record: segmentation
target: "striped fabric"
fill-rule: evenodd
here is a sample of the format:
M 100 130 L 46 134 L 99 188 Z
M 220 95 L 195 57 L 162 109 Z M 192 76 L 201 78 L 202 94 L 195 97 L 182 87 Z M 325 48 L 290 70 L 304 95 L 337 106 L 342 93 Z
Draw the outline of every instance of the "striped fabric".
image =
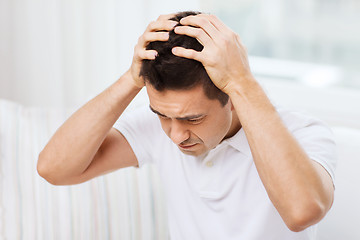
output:
M 97 178 L 85 183 L 73 186 L 54 186 L 48 183 L 37 174 L 36 165 L 38 154 L 50 137 L 66 118 L 70 115 L 70 111 L 49 110 L 24 107 L 15 103 L 0 99 L 0 240 L 13 240 L 17 239 L 40 240 L 62 239 L 67 240 L 97 240 L 114 239 L 135 240 L 168 239 L 167 222 L 162 190 L 157 172 L 153 166 L 146 166 L 142 169 L 128 168 Z

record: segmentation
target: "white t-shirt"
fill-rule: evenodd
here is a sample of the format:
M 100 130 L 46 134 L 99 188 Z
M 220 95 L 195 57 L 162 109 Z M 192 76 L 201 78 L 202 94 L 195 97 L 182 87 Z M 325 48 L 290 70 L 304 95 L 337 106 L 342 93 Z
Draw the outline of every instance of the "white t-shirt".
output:
M 293 232 L 289 230 L 270 200 L 258 175 L 245 134 L 242 129 L 234 136 L 221 142 L 217 147 L 213 149 L 204 157 L 195 157 L 184 154 L 178 148 L 166 135 L 162 129 L 158 117 L 146 106 L 135 111 L 121 116 L 114 126 L 123 134 L 131 146 L 138 160 L 140 168 L 145 163 L 155 163 L 163 182 L 166 197 L 170 236 L 172 240 L 196 239 L 213 240 L 223 239 L 230 240 L 234 239 L 255 240 L 300 240 L 316 239 L 316 225 L 312 226 L 301 232 Z M 329 173 L 333 180 L 336 161 L 336 152 L 332 132 L 319 120 L 294 112 L 278 110 L 283 121 L 310 157 L 321 164 Z

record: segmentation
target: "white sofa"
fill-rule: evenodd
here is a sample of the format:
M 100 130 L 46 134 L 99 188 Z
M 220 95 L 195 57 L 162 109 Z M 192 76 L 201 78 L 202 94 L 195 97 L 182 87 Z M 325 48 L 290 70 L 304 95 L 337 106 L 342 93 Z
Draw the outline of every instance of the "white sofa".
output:
M 32 239 L 36 240 L 67 239 L 102 239 L 168 239 L 166 216 L 161 185 L 156 171 L 151 165 L 139 170 L 134 168 L 123 169 L 76 186 L 52 186 L 36 174 L 36 163 L 38 154 L 58 126 L 70 115 L 70 111 L 32 108 L 26 108 L 18 104 L 0 99 L 0 239 Z M 333 208 L 319 225 L 318 240 L 337 240 L 342 239 L 351 240 L 360 239 L 360 174 L 356 174 L 360 166 L 360 111 L 359 106 L 360 98 L 357 94 L 326 92 L 281 82 L 264 80 L 262 83 L 274 102 L 303 111 L 319 117 L 330 124 L 335 134 L 338 145 L 339 161 L 336 173 L 336 193 Z M 350 96 L 351 101 L 335 99 Z M 345 112 L 353 107 L 357 107 L 356 111 Z
M 40 151 L 54 132 L 69 115 L 71 111 L 67 111 L 33 108 L 26 108 L 18 104 L 4 100 L 0 100 L 0 155 L 0 240 L 51 240 L 55 239 L 68 240 L 72 239 L 77 240 L 131 239 L 144 240 L 168 239 L 166 215 L 159 181 L 155 169 L 151 166 L 147 166 L 141 169 L 129 168 L 120 170 L 105 176 L 98 177 L 88 182 L 73 186 L 53 186 L 40 177 L 37 173 L 36 168 L 37 158 Z

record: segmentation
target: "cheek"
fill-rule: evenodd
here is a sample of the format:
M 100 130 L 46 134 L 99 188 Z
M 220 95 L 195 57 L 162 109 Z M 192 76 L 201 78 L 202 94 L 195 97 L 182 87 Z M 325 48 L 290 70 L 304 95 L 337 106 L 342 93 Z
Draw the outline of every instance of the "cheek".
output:
M 229 130 L 231 125 L 231 115 L 225 112 L 226 113 L 219 113 L 212 123 L 212 125 L 208 127 L 208 134 L 211 134 L 211 136 L 209 140 L 213 142 L 213 144 L 217 144 L 225 137 Z
M 223 117 L 217 117 L 213 119 L 209 119 L 209 121 L 203 124 L 201 124 L 201 128 L 199 125 L 199 128 L 193 130 L 193 133 L 199 138 L 203 141 L 206 146 L 212 148 L 219 144 L 220 142 L 225 136 L 230 128 L 231 122 L 231 117 L 229 116 L 225 116 L 227 117 L 221 116 Z

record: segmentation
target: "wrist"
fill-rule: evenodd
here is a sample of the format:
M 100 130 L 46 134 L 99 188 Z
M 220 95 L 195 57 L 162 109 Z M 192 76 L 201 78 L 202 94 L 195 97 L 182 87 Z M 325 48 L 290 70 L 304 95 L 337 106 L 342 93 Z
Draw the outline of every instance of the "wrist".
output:
M 234 85 L 233 87 L 229 88 L 230 90 L 228 94 L 233 104 L 240 119 L 243 119 L 251 116 L 250 112 L 256 113 L 260 111 L 262 115 L 266 112 L 272 112 L 276 111 L 270 100 L 261 86 L 256 80 L 257 79 L 253 78 L 248 79 L 241 84 Z
M 130 89 L 136 91 L 140 91 L 144 86 L 144 84 L 137 84 L 137 83 L 133 77 L 131 71 L 132 70 L 128 70 L 118 79 L 118 83 L 119 82 L 125 83 L 124 82 L 128 85 L 129 85 Z
M 226 87 L 223 90 L 230 98 L 235 95 L 244 95 L 252 92 L 260 86 L 256 80 L 252 75 L 247 76 L 243 77 L 236 79 L 230 80 Z
M 137 86 L 134 82 L 132 78 L 131 73 L 129 75 L 129 72 L 125 72 L 120 78 L 107 89 L 108 94 L 112 97 L 113 101 L 121 105 L 125 103 L 126 104 L 127 104 L 139 93 L 142 88 L 142 87 Z

